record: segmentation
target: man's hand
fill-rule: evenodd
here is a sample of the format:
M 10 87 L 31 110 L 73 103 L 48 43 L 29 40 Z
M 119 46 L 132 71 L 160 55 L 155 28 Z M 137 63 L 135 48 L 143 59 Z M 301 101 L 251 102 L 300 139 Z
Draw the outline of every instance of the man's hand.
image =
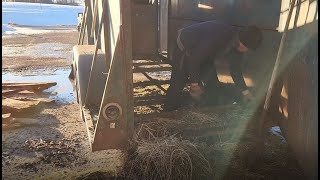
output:
M 241 92 L 243 96 L 244 100 L 244 102 L 248 102 L 253 100 L 253 96 L 251 92 L 247 89 L 248 90 L 245 90 Z
M 190 92 L 189 92 L 192 98 L 198 101 L 201 99 L 201 96 L 204 92 L 203 88 L 200 87 L 198 83 L 191 83 L 190 90 Z

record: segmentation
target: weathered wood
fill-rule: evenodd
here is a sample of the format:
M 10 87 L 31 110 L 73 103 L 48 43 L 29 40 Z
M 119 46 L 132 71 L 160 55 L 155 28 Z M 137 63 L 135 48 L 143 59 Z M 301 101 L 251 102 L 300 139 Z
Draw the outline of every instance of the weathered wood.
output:
M 96 21 L 98 17 L 98 0 L 96 0 L 93 8 L 93 18 L 91 32 L 90 36 L 93 37 L 94 37 L 95 29 L 96 25 Z M 99 38 L 99 37 L 100 36 L 96 37 Z
M 83 42 L 85 34 L 85 29 L 87 17 L 88 11 L 88 6 L 86 6 L 85 9 L 81 24 L 81 27 L 78 41 L 78 45 L 81 45 L 79 44 L 83 45 Z
M 24 90 L 22 91 L 18 91 L 17 94 L 20 95 L 30 95 L 31 93 L 31 95 L 36 93 L 33 92 L 28 90 Z
M 18 89 L 11 90 L 13 89 L 9 89 L 7 90 L 2 90 L 2 96 L 7 95 L 11 95 L 16 93 L 22 90 Z
M 110 13 L 106 13 L 109 17 L 109 22 L 112 24 L 110 33 L 112 38 L 108 42 L 111 46 L 111 63 L 99 112 L 99 115 L 95 130 L 94 139 L 92 145 L 92 151 L 94 151 L 117 148 L 118 149 L 122 149 L 127 142 L 133 131 L 134 124 L 133 117 L 133 109 L 132 76 L 132 45 L 131 16 L 131 1 L 123 0 L 115 0 L 111 1 L 108 1 L 110 9 L 108 9 Z M 117 116 L 110 116 L 110 111 L 106 111 L 108 107 L 112 107 Z
M 55 82 L 45 82 L 29 83 L 17 83 L 5 82 L 7 83 L 2 83 L 2 88 L 5 89 L 21 89 L 25 90 L 27 89 L 32 91 L 33 90 L 42 90 L 47 89 L 53 86 L 57 85 L 57 83 Z
M 41 101 L 35 100 L 23 101 L 10 98 L 6 98 L 2 100 L 2 109 L 6 111 L 13 112 L 20 112 L 24 110 L 27 110 L 39 104 L 40 102 Z

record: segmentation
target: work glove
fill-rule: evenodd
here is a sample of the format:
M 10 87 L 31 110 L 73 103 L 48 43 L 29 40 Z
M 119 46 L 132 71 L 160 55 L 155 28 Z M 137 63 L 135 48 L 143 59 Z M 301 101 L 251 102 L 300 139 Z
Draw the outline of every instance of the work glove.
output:
M 204 92 L 204 89 L 201 87 L 200 87 L 198 83 L 191 83 L 190 89 L 189 94 L 190 92 L 190 95 L 194 100 L 199 101 L 201 100 L 201 97 Z

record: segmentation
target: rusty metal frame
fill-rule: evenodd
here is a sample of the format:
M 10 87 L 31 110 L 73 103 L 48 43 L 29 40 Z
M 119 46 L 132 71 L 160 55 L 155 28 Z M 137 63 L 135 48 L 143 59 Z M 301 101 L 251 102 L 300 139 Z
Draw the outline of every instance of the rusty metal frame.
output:
M 123 0 L 119 0 L 120 4 L 120 11 L 121 19 L 119 35 L 116 41 L 115 49 L 111 61 L 102 101 L 99 112 L 98 120 L 96 126 L 94 134 L 94 139 L 92 143 L 92 149 L 93 151 L 106 149 L 119 148 L 126 144 L 128 139 L 133 129 L 133 108 L 132 63 L 132 48 L 131 44 L 132 40 L 131 33 L 131 1 Z M 106 41 L 110 39 L 105 38 Z
M 86 123 L 88 135 L 92 151 L 96 151 L 108 149 L 121 149 L 126 143 L 132 132 L 134 123 L 133 118 L 133 105 L 132 54 L 131 19 L 131 1 L 123 0 L 112 0 L 108 1 L 101 1 L 107 3 L 108 8 L 103 8 L 104 12 L 104 17 L 100 17 L 101 21 L 95 24 L 100 30 L 104 22 L 106 24 L 104 32 L 98 33 L 98 35 L 103 33 L 107 36 L 102 40 L 105 44 L 105 58 L 106 64 L 110 64 L 108 70 L 109 70 L 105 84 L 100 107 L 92 107 L 88 104 L 80 106 L 81 116 Z M 110 8 L 110 3 L 119 3 L 120 7 L 120 27 L 112 27 L 112 22 Z M 114 50 L 111 47 L 112 39 L 110 34 L 114 29 L 109 28 L 119 28 L 119 33 L 116 38 Z M 87 89 L 87 93 L 92 91 L 90 80 Z M 94 66 L 97 50 L 93 56 L 92 67 Z M 95 37 L 95 44 L 98 45 L 100 37 Z M 91 68 L 90 74 L 93 69 Z

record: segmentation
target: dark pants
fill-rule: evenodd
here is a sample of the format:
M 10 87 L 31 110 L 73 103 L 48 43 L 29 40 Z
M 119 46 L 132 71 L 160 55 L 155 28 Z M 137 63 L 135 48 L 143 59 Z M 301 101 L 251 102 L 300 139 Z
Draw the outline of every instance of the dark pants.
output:
M 172 66 L 172 70 L 169 89 L 168 87 L 166 96 L 164 109 L 169 111 L 174 110 L 185 104 L 188 99 L 191 99 L 183 96 L 183 90 L 188 80 L 187 64 L 188 62 L 187 58 L 181 50 L 176 46 L 173 53 Z M 208 60 L 206 64 L 201 65 L 201 74 L 200 72 L 201 82 L 197 82 L 204 87 L 206 92 L 212 92 L 217 86 L 219 82 L 217 75 L 216 69 L 214 65 L 214 61 L 208 58 Z M 183 59 L 183 65 L 180 64 Z

